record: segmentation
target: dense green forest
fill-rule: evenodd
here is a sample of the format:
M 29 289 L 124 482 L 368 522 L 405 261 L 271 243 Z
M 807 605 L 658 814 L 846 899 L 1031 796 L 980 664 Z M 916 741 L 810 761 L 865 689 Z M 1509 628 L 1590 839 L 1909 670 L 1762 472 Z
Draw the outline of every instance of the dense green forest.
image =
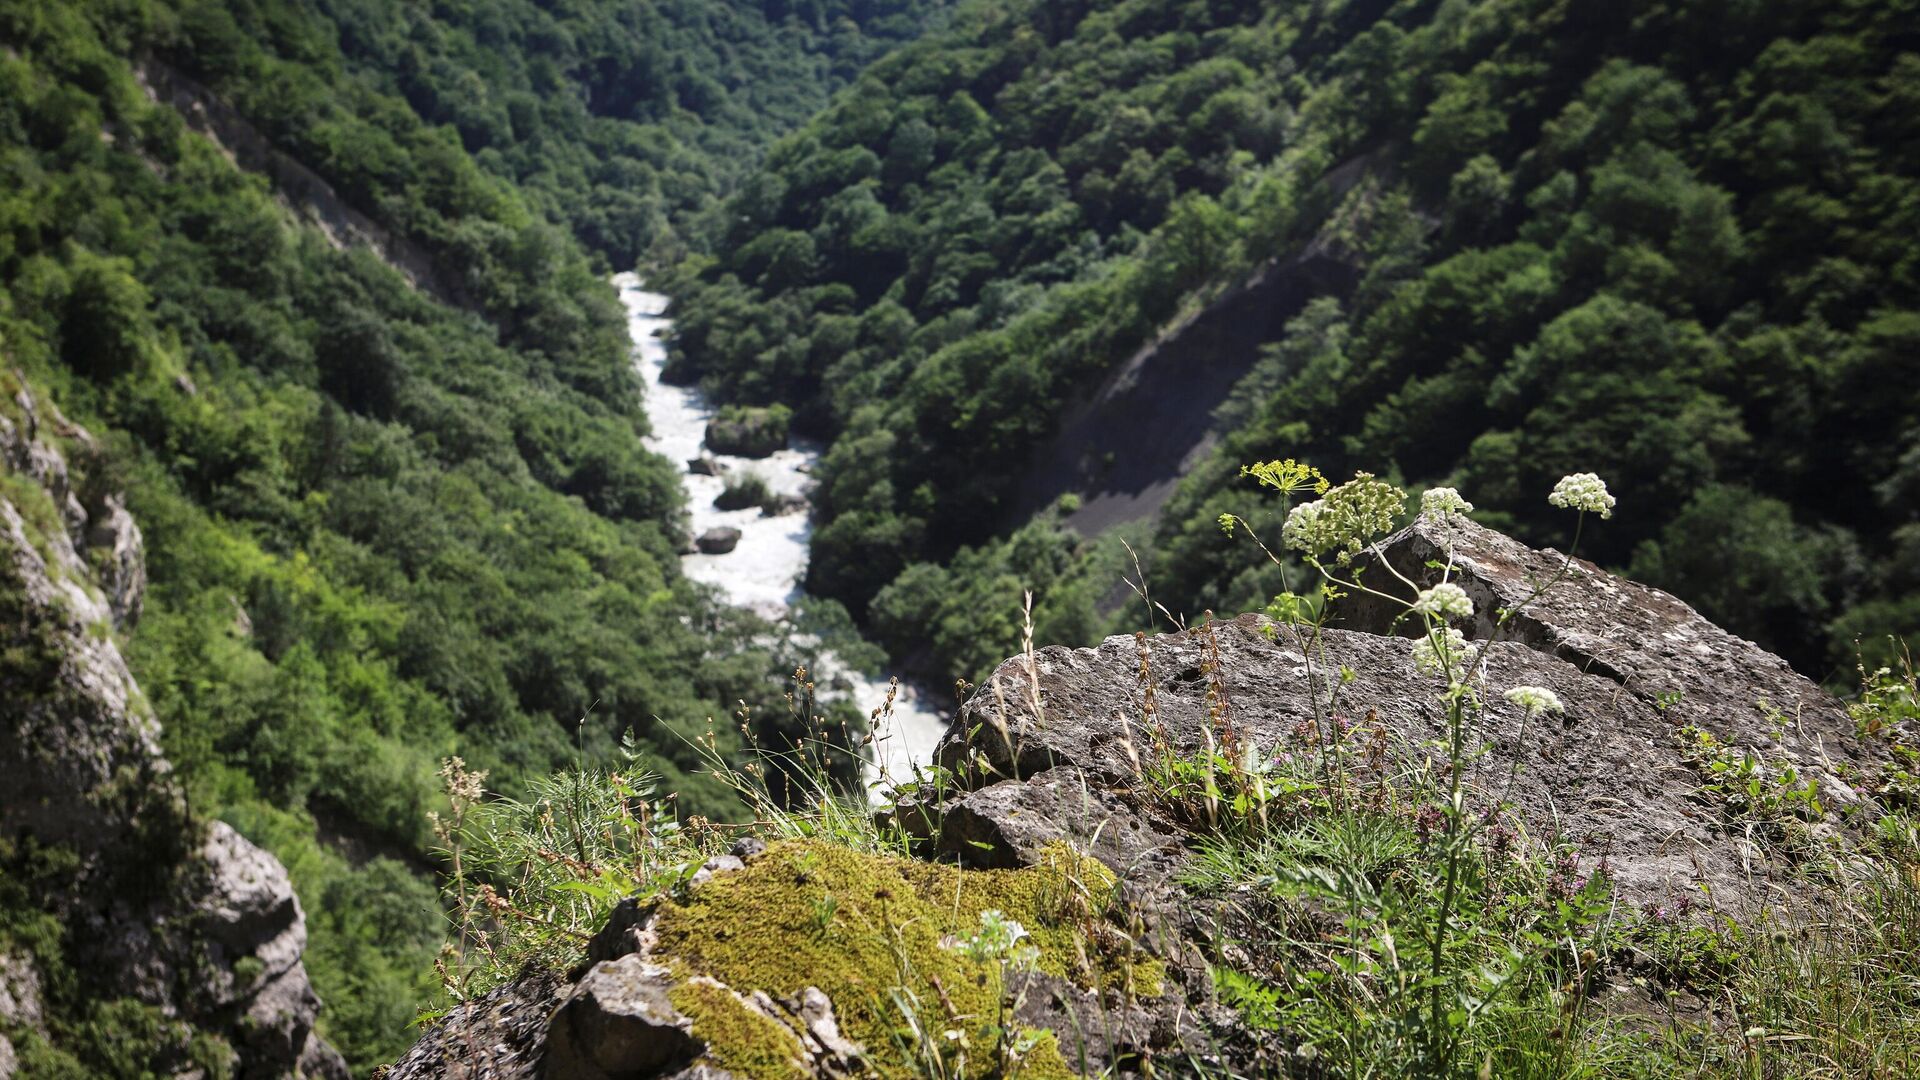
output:
M 146 537 L 152 589 L 127 651 L 198 813 L 228 818 L 288 863 L 309 915 L 308 967 L 327 1006 L 322 1028 L 362 1072 L 407 1045 L 414 1011 L 438 992 L 431 964 L 445 929 L 428 872 L 440 759 L 458 752 L 504 794 L 581 758 L 599 759 L 630 729 L 686 813 L 719 811 L 731 796 L 695 767 L 694 739 L 746 701 L 779 718 L 780 674 L 805 656 L 776 630 L 714 602 L 679 576 L 679 467 L 641 449 L 646 426 L 623 320 L 603 270 L 660 240 L 669 214 L 696 217 L 782 124 L 797 123 L 832 86 L 936 4 L 571 5 L 563 18 L 520 3 L 442 6 L 102 2 L 83 4 L 0 3 L 0 359 L 104 439 L 93 482 L 124 490 Z M 338 246 L 262 176 L 248 174 L 145 90 L 160 63 L 209 84 L 275 145 L 317 172 L 351 205 L 430 257 L 439 289 L 417 289 L 365 246 Z M 722 752 L 738 738 L 719 724 Z
M 500 295 L 488 280 L 490 263 L 518 257 L 497 249 L 502 238 L 468 219 L 505 223 L 475 172 L 512 181 L 523 209 L 562 228 L 617 269 L 630 268 L 658 244 L 665 253 L 683 249 L 677 232 L 716 205 L 774 137 L 802 124 L 865 65 L 938 18 L 948 0 L 778 0 L 538 5 L 529 0 L 412 4 L 359 0 L 203 2 L 184 3 L 149 44 L 157 53 L 209 83 L 277 142 L 386 222 L 432 245 L 442 269 L 472 265 L 465 282 L 481 300 Z
M 1039 586 L 1040 625 L 1098 634 L 1110 545 L 1079 545 L 1055 509 L 1012 535 L 1003 532 L 1036 452 L 1075 397 L 1161 329 L 1270 261 L 1316 246 L 1351 264 L 1355 283 L 1301 309 L 1222 408 L 1222 445 L 1181 484 L 1144 553 L 1156 599 L 1184 612 L 1260 608 L 1281 584 L 1215 527 L 1221 512 L 1250 512 L 1258 493 L 1237 466 L 1262 457 L 1301 456 L 1340 476 L 1355 468 L 1467 491 L 1488 523 L 1552 540 L 1536 492 L 1567 471 L 1601 469 L 1621 499 L 1621 518 L 1582 553 L 1673 590 L 1821 678 L 1851 665 L 1855 639 L 1920 629 L 1920 429 L 1913 366 L 1920 349 L 1920 266 L 1909 238 L 1920 226 L 1920 8 L 1905 0 L 1571 4 L 1541 0 L 1234 4 L 1123 0 L 1111 3 L 1015 3 L 964 7 L 951 28 L 886 58 L 742 184 L 711 255 L 689 257 L 676 272 L 682 367 L 731 400 L 787 400 L 805 425 L 830 436 L 809 587 L 866 614 L 897 649 L 938 641 L 936 668 L 965 674 L 1014 647 L 1019 583 Z M 919 643 L 902 641 L 912 611 L 938 615 Z

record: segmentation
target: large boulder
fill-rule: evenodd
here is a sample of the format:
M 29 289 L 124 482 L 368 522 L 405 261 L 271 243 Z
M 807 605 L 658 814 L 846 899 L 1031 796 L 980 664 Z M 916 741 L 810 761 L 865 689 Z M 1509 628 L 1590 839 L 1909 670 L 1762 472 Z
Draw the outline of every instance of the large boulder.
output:
M 983 968 L 957 947 L 990 908 L 1033 928 L 1043 956 L 1031 970 L 1013 973 L 1021 1024 L 1053 1033 L 1037 1047 L 1034 1075 L 1060 1075 L 1069 1061 L 1086 1060 L 1098 1068 L 1152 1053 L 1193 1033 L 1212 982 L 1175 972 L 1143 941 L 1102 865 L 1055 845 L 1023 869 L 971 870 L 860 851 L 827 842 L 745 840 L 691 874 L 684 892 L 619 906 L 569 978 L 537 973 L 456 1008 L 395 1065 L 386 1080 L 462 1075 L 477 1080 L 601 1080 L 612 1077 L 718 1080 L 731 1076 L 852 1077 L 911 1075 L 910 1050 L 901 1045 L 902 1001 L 889 988 L 918 997 L 918 1021 L 935 1040 L 987 1021 L 998 993 Z
M 875 1068 L 871 1013 L 858 1013 L 910 970 L 939 971 L 962 928 L 934 924 L 992 892 L 997 907 L 1045 897 L 1029 926 L 1077 919 L 1079 963 L 1114 964 L 1101 978 L 1045 963 L 1024 979 L 1018 1022 L 1056 1033 L 1065 1062 L 1128 1076 L 1138 1063 L 1212 1055 L 1224 1072 L 1287 1050 L 1243 1029 L 1216 1001 L 1208 958 L 1233 947 L 1221 932 L 1248 911 L 1180 885 L 1208 828 L 1191 808 L 1158 801 L 1146 780 L 1159 753 L 1192 757 L 1228 737 L 1262 763 L 1306 752 L 1331 729 L 1367 748 L 1350 763 L 1386 785 L 1410 764 L 1438 768 L 1446 722 L 1439 678 L 1417 668 L 1392 603 L 1347 600 L 1318 639 L 1259 615 L 1208 621 L 1173 634 L 1112 638 L 1091 649 L 1048 648 L 1004 662 L 962 708 L 935 753 L 953 785 L 878 813 L 906 830 L 935 861 L 916 862 L 812 843 L 743 846 L 692 873 L 686 894 L 620 905 L 570 981 L 519 984 L 437 1026 L 394 1074 L 404 1080 L 459 1066 L 463 1075 L 533 1080 L 544 1057 L 547 1076 L 717 1076 L 727 1065 L 725 1026 L 695 1006 L 768 1025 L 766 1043 L 796 1076 L 841 1076 L 862 1052 Z M 1621 903 L 1640 906 L 1707 889 L 1717 914 L 1745 919 L 1767 904 L 1809 844 L 1844 854 L 1869 812 L 1846 780 L 1868 758 L 1840 704 L 1764 651 L 1716 628 L 1674 597 L 1468 524 L 1446 534 L 1418 525 L 1363 553 L 1357 566 L 1376 589 L 1397 573 L 1422 586 L 1451 554 L 1454 579 L 1475 598 L 1486 710 L 1469 734 L 1476 750 L 1462 777 L 1473 809 L 1517 815 L 1528 838 L 1554 842 L 1580 875 L 1604 864 Z M 1818 783 L 1825 804 L 1795 839 L 1742 825 L 1722 801 L 1703 796 L 1702 733 Z M 1517 685 L 1548 687 L 1565 706 L 1561 714 L 1526 716 L 1500 692 Z M 814 1023 L 839 1005 L 839 1022 L 824 1039 Z M 877 926 L 894 936 L 884 948 L 859 933 Z M 912 937 L 942 944 L 914 955 Z M 824 893 L 839 906 L 810 907 Z
M 575 984 L 549 1023 L 546 1048 L 548 1074 L 584 1080 L 608 1080 L 636 1076 L 650 1076 L 690 1065 L 707 1045 L 692 1034 L 692 1021 L 678 1011 L 668 996 L 678 982 L 670 969 L 633 954 L 595 965 Z
M 1489 698 L 1467 786 L 1483 808 L 1505 800 L 1535 835 L 1573 845 L 1590 868 L 1605 859 L 1622 899 L 1637 903 L 1707 888 L 1722 911 L 1751 913 L 1769 901 L 1771 883 L 1792 861 L 1758 834 L 1731 827 L 1722 807 L 1701 796 L 1700 732 L 1722 745 L 1750 749 L 1774 769 L 1816 782 L 1826 812 L 1808 825 L 1811 835 L 1844 842 L 1841 813 L 1860 800 L 1842 772 L 1866 759 L 1843 706 L 1774 656 L 1714 626 L 1676 598 L 1468 523 L 1445 535 L 1429 524 L 1407 529 L 1365 553 L 1355 564 L 1370 587 L 1406 589 L 1385 570 L 1386 563 L 1418 585 L 1436 580 L 1450 547 L 1456 564 L 1451 576 L 1475 599 Z M 1388 635 L 1402 606 L 1362 595 L 1341 601 L 1336 622 L 1316 643 L 1257 614 L 1151 638 L 1115 637 L 1092 649 L 1048 648 L 1003 664 L 959 713 L 935 756 L 973 791 L 950 804 L 942 846 L 996 863 L 1029 859 L 1034 835 L 1067 836 L 1130 880 L 1163 881 L 1178 861 L 1179 842 L 1120 840 L 1154 831 L 1177 838 L 1184 826 L 1142 798 L 1142 761 L 1156 736 L 1181 755 L 1195 754 L 1223 724 L 1264 757 L 1306 749 L 1317 720 L 1378 728 L 1393 746 L 1421 756 L 1445 730 L 1437 677 L 1417 671 L 1408 639 Z M 1529 719 L 1498 692 L 1517 685 L 1547 686 L 1565 703 L 1564 714 Z M 1061 812 L 1062 792 L 1086 791 L 1073 813 Z M 1501 608 L 1517 612 L 1502 628 L 1494 625 Z M 1538 584 L 1554 586 L 1530 602 Z
M 1591 563 L 1551 549 L 1536 550 L 1468 520 L 1446 527 L 1422 521 L 1368 550 L 1356 564 L 1371 589 L 1409 599 L 1410 585 L 1425 587 L 1436 582 L 1451 555 L 1451 580 L 1466 590 L 1476 609 L 1468 638 L 1509 641 L 1607 681 L 1641 704 L 1658 709 L 1668 726 L 1700 723 L 1737 742 L 1789 756 L 1826 781 L 1835 798 L 1847 802 L 1851 790 L 1830 772 L 1834 761 L 1858 762 L 1860 749 L 1844 706 L 1774 654 L 1715 625 L 1672 594 L 1604 572 Z M 1389 632 L 1399 605 L 1363 592 L 1344 598 L 1337 609 L 1336 624 L 1375 635 Z M 1500 627 L 1501 611 L 1512 613 Z

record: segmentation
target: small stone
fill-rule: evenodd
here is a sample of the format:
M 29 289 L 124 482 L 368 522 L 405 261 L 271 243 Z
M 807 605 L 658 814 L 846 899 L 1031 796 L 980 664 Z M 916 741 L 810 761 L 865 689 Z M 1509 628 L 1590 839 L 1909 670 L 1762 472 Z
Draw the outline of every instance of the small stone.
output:
M 589 964 L 614 960 L 644 950 L 655 908 L 651 902 L 643 904 L 637 897 L 628 897 L 617 904 L 603 927 L 589 942 L 586 952 Z
M 691 887 L 698 887 L 718 875 L 744 869 L 745 863 L 741 858 L 731 854 L 724 854 L 709 858 L 691 878 L 689 883 Z
M 775 495 L 762 505 L 762 517 L 778 517 L 805 512 L 809 507 L 809 502 L 804 496 L 795 494 Z
M 804 1025 L 809 1041 L 817 1048 L 816 1057 L 822 1058 L 833 1067 L 834 1072 L 846 1072 L 863 1056 L 860 1046 L 844 1037 L 838 1026 L 831 1001 L 819 987 L 809 986 L 802 991 L 795 1011 Z

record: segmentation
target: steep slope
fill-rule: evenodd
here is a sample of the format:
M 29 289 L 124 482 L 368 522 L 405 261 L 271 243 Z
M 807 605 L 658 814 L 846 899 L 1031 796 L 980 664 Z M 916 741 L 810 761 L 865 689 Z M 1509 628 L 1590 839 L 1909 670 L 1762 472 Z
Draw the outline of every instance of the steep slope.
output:
M 1607 473 L 1628 510 L 1595 555 L 1668 586 L 1822 678 L 1864 638 L 1917 628 L 1911 383 L 1894 372 L 1912 347 L 1920 284 L 1906 234 L 1920 211 L 1912 119 L 1920 62 L 1911 3 L 1629 4 L 1370 2 L 1210 5 L 1172 0 L 983 7 L 876 66 L 807 129 L 781 145 L 734 199 L 718 258 L 684 263 L 677 284 L 684 369 L 741 401 L 785 400 L 838 444 L 825 463 L 812 586 L 862 612 L 890 583 L 916 581 L 973 547 L 972 563 L 997 566 L 1009 521 L 1077 481 L 1102 518 L 1102 470 L 1156 484 L 1189 465 L 1153 436 L 1087 448 L 1062 434 L 1128 359 L 1190 316 L 1196 341 L 1247 334 L 1245 310 L 1207 305 L 1266 266 L 1325 249 L 1357 269 L 1309 306 L 1252 317 L 1268 349 L 1230 394 L 1218 389 L 1247 362 L 1247 346 L 1168 355 L 1170 370 L 1205 367 L 1168 429 L 1208 428 L 1220 444 L 1166 506 L 1149 564 L 1163 601 L 1189 612 L 1262 603 L 1278 578 L 1246 569 L 1211 524 L 1223 510 L 1247 511 L 1238 464 L 1282 455 L 1475 489 L 1487 520 L 1528 535 L 1543 522 L 1528 492 L 1571 470 Z M 947 636 L 1013 646 L 1008 625 L 981 618 Z M 1042 590 L 1042 622 L 1060 610 Z
M 0 1010 L 0 1074 L 41 1077 L 184 1072 L 216 1076 L 346 1078 L 346 1062 L 312 1030 L 320 1006 L 301 962 L 307 934 L 302 910 L 282 865 L 225 824 L 196 818 L 158 745 L 158 724 L 117 647 L 140 614 L 145 588 L 142 535 L 123 507 L 123 496 L 71 468 L 67 453 L 98 454 L 98 442 L 11 373 L 0 380 L 0 588 L 0 791 L 0 961 L 7 1008 Z
M 514 198 L 620 269 L 631 268 L 657 244 L 668 254 L 682 250 L 690 221 L 728 193 L 774 138 L 801 125 L 862 67 L 941 20 L 952 0 L 732 0 L 546 5 L 523 0 L 399 5 L 346 0 L 299 4 L 276 0 L 240 5 L 197 1 L 180 3 L 175 29 L 156 34 L 153 47 L 218 90 L 287 150 L 352 192 L 363 208 L 380 216 L 419 200 L 417 185 L 433 178 L 395 168 L 384 138 L 413 139 L 416 125 L 431 138 L 457 141 L 483 173 L 511 182 Z M 408 207 L 397 227 L 443 236 L 459 222 L 433 223 Z

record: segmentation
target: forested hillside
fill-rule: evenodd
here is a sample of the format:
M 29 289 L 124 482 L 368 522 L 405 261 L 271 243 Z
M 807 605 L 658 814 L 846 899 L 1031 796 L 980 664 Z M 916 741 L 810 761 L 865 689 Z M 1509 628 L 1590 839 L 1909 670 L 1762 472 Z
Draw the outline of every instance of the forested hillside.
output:
M 1018 589 L 1038 585 L 1039 624 L 1062 638 L 1092 633 L 1108 547 L 1079 545 L 1056 507 L 1009 537 L 1024 475 L 1071 402 L 1158 332 L 1265 265 L 1313 248 L 1351 264 L 1354 282 L 1298 310 L 1220 410 L 1220 448 L 1181 484 L 1146 553 L 1156 599 L 1187 613 L 1262 607 L 1281 582 L 1219 533 L 1219 514 L 1254 510 L 1258 492 L 1237 467 L 1256 458 L 1300 456 L 1339 476 L 1361 467 L 1417 485 L 1458 484 L 1487 522 L 1547 541 L 1539 492 L 1567 471 L 1603 469 L 1623 512 L 1583 553 L 1680 593 L 1713 618 L 1782 652 L 1817 679 L 1850 665 L 1855 638 L 1920 629 L 1920 429 L 1913 366 L 1920 351 L 1920 268 L 1910 237 L 1920 225 L 1920 10 L 1910 1 L 1568 4 L 1544 0 L 1217 5 L 1169 0 L 969 6 L 949 29 L 883 60 L 741 186 L 713 249 L 679 268 L 681 364 L 731 399 L 787 401 L 829 437 L 810 587 L 867 614 L 898 651 L 934 646 L 936 666 L 960 674 L 1016 648 Z
M 414 1012 L 437 994 L 432 962 L 442 937 L 426 813 L 441 801 L 440 761 L 459 753 L 502 795 L 580 759 L 603 759 L 625 731 L 688 814 L 730 806 L 730 794 L 695 768 L 694 740 L 747 701 L 778 725 L 781 676 L 803 657 L 760 623 L 716 604 L 679 575 L 679 465 L 649 454 L 623 318 L 602 270 L 656 241 L 668 214 L 695 215 L 772 135 L 934 4 L 758 6 L 574 4 L 563 19 L 524 4 L 450 6 L 103 3 L 0 3 L 0 362 L 104 438 L 88 482 L 123 491 L 147 539 L 151 594 L 126 650 L 200 816 L 229 819 L 288 863 L 310 919 L 312 980 L 327 1005 L 321 1027 L 362 1073 L 406 1045 Z M 150 89 L 200 81 L 257 133 L 429 264 L 421 288 L 365 247 L 313 226 L 326 213 L 233 164 L 234 151 L 189 130 L 206 120 L 151 100 Z M 74 1068 L 112 1071 L 120 1065 L 85 1057 Z M 721 753 L 739 736 L 720 724 Z
M 772 139 L 800 125 L 867 64 L 937 20 L 951 0 L 670 0 L 664 3 L 538 5 L 529 0 L 412 4 L 359 0 L 213 2 L 184 3 L 150 43 L 161 55 L 206 80 L 284 146 L 387 219 L 443 248 L 446 259 L 486 257 L 490 238 L 460 227 L 467 216 L 497 217 L 450 147 L 464 148 L 480 172 L 513 181 L 527 209 L 562 228 L 617 269 L 630 268 L 656 244 L 671 254 L 688 222 L 726 194 Z

